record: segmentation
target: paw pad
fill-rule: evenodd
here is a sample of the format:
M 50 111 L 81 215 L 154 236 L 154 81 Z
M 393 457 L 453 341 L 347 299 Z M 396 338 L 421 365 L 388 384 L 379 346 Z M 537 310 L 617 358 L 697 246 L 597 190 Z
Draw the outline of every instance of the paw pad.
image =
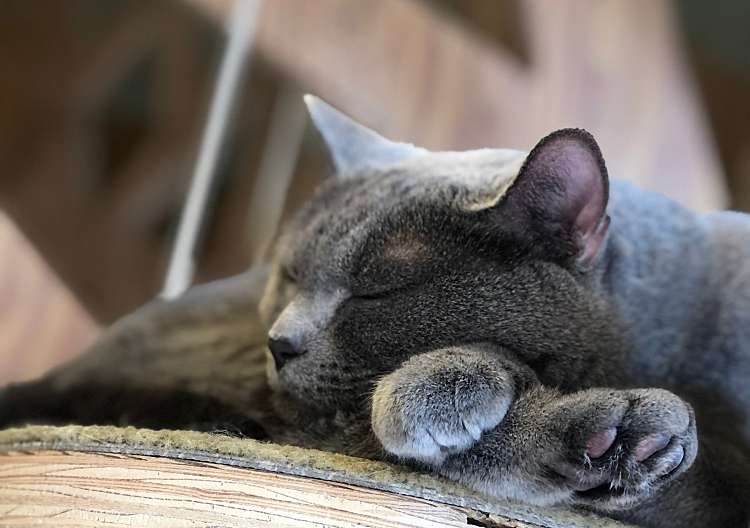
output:
M 634 452 L 634 457 L 638 462 L 642 462 L 658 452 L 666 448 L 673 436 L 663 433 L 654 433 L 647 436 L 640 440 L 636 446 Z
M 592 435 L 586 443 L 586 454 L 589 458 L 594 459 L 601 457 L 613 444 L 617 435 L 617 430 L 614 426 L 605 430 Z

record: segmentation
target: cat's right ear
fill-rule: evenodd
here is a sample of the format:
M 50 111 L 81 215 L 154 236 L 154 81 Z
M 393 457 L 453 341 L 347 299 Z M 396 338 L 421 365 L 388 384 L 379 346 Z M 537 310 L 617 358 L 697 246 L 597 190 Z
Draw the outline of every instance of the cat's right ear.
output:
M 540 141 L 527 157 L 515 180 L 497 205 L 501 208 L 499 218 L 521 238 L 533 237 L 531 243 L 546 252 L 547 256 L 575 260 L 580 267 L 590 267 L 603 247 L 610 220 L 606 213 L 609 190 L 607 171 L 600 149 L 591 134 L 581 129 L 564 129 L 554 132 Z
M 368 169 L 375 169 L 385 167 L 414 156 L 426 153 L 426 150 L 410 144 L 394 142 L 385 138 L 361 124 L 317 97 L 307 94 L 304 99 L 313 122 L 327 145 L 333 160 L 336 172 L 340 176 L 354 175 Z

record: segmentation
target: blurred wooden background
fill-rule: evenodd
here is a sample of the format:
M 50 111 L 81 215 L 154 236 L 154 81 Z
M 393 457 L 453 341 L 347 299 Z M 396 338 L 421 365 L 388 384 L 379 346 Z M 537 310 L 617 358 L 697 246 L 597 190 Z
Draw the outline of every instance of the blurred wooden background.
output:
M 53 366 L 73 357 L 93 340 L 97 332 L 97 327 L 88 314 L 30 244 L 7 217 L 0 212 L 0 255 L 4 256 L 0 262 L 0 386 L 10 381 L 28 380 L 40 375 Z
M 256 40 L 214 199 L 212 222 L 204 229 L 197 276 L 200 281 L 237 273 L 262 254 L 278 220 L 292 213 L 329 170 L 319 140 L 309 126 L 297 127 L 301 105 L 294 106 L 297 94 L 313 91 L 389 136 L 438 149 L 502 146 L 527 149 L 554 128 L 577 125 L 591 130 L 600 140 L 611 174 L 663 192 L 698 211 L 727 206 L 750 209 L 750 59 L 748 3 L 728 0 L 721 15 L 704 3 L 637 0 L 518 1 L 442 0 L 315 1 L 267 0 L 262 7 Z M 169 248 L 193 164 L 223 40 L 222 26 L 232 3 L 226 0 L 39 0 L 5 0 L 0 21 L 0 61 L 6 73 L 0 91 L 0 208 L 15 222 L 0 221 L 0 382 L 31 376 L 78 350 L 103 326 L 151 298 L 161 287 Z M 280 165 L 267 161 L 288 143 L 291 184 L 264 181 L 258 174 Z

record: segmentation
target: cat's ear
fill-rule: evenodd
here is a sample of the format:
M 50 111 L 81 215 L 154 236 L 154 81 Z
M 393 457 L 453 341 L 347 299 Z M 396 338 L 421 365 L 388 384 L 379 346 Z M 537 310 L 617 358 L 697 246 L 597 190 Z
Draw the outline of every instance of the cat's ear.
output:
M 527 157 L 515 180 L 499 203 L 505 210 L 502 214 L 503 219 L 511 219 L 517 228 L 529 229 L 541 236 L 546 246 L 560 253 L 563 258 L 574 257 L 579 265 L 585 268 L 591 265 L 603 247 L 610 219 L 606 213 L 609 191 L 609 185 L 606 167 L 600 150 L 592 135 L 582 129 L 564 129 L 554 132 L 540 141 Z
M 428 151 L 410 144 L 393 142 L 385 138 L 354 120 L 317 97 L 307 94 L 304 99 L 313 122 L 329 148 L 337 174 L 343 176 L 354 174 L 363 170 L 384 167 Z

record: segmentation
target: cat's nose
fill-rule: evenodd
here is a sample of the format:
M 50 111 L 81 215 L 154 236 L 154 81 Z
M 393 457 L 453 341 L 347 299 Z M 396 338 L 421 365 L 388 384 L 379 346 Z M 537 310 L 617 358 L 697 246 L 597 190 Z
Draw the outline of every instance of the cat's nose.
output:
M 268 342 L 268 347 L 274 359 L 278 371 L 290 360 L 303 354 L 306 351 L 301 347 L 294 344 L 288 339 L 283 337 L 277 338 L 269 337 Z

